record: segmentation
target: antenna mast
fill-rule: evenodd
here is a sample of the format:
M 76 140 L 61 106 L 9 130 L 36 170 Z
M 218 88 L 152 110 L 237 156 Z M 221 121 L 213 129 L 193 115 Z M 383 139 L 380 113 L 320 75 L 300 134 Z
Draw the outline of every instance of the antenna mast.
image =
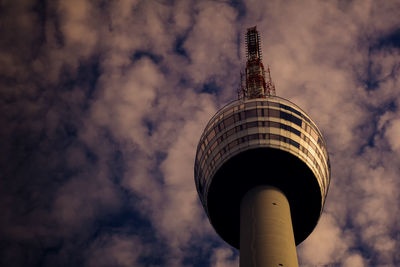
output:
M 247 29 L 245 42 L 246 46 L 246 53 L 247 59 L 245 71 L 246 85 L 243 84 L 242 72 L 240 85 L 238 89 L 238 98 L 242 99 L 264 98 L 272 95 L 276 95 L 275 87 L 271 79 L 270 69 L 268 65 L 267 72 L 267 77 L 262 60 L 262 54 L 261 47 L 260 36 L 257 30 L 256 26 Z

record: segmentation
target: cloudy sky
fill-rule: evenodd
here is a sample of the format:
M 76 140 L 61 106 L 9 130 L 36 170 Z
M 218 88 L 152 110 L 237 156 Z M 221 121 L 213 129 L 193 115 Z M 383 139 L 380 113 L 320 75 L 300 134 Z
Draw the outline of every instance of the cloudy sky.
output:
M 262 37 L 264 63 L 269 64 L 278 95 L 297 103 L 315 120 L 326 138 L 332 166 L 332 180 L 323 216 L 313 234 L 298 247 L 299 262 L 306 266 L 400 266 L 400 1 L 255 1 L 205 1 L 102 0 L 28 1 L 0 0 L 0 266 L 238 266 L 238 252 L 222 241 L 211 228 L 198 199 L 193 180 L 193 168 L 196 145 L 207 121 L 221 106 L 235 98 L 240 71 L 244 66 L 244 36 L 246 28 L 257 25 Z

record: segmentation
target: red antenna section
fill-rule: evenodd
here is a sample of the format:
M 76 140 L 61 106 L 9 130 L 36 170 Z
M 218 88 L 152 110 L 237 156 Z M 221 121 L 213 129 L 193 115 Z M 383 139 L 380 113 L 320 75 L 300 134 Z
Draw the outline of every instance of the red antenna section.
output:
M 275 87 L 271 80 L 270 67 L 267 68 L 267 77 L 262 61 L 262 53 L 261 48 L 260 37 L 258 32 L 255 26 L 247 29 L 246 38 L 246 53 L 247 59 L 245 73 L 245 85 L 244 82 L 244 76 L 241 72 L 241 78 L 240 85 L 238 89 L 238 98 L 243 99 L 264 98 L 275 94 Z

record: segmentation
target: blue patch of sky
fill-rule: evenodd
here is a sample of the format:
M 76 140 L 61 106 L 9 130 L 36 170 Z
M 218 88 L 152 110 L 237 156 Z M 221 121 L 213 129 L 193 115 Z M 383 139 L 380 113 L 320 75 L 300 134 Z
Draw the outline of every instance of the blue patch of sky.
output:
M 378 49 L 381 49 L 387 47 L 391 47 L 400 48 L 400 29 L 398 29 L 394 31 L 381 38 L 378 41 L 375 47 Z
M 168 252 L 163 252 L 165 253 L 160 254 L 161 250 L 156 251 L 158 252 L 157 254 L 153 254 L 150 256 L 141 256 L 138 261 L 141 266 L 167 266 L 165 265 L 166 263 L 164 257 Z
M 382 37 L 376 41 L 370 46 L 369 51 L 369 56 L 376 51 L 388 49 L 393 48 L 400 48 L 400 29 L 398 29 Z M 370 59 L 367 66 L 367 76 L 364 82 L 367 91 L 375 90 L 379 87 L 379 83 L 386 78 L 391 77 L 395 74 L 394 69 L 388 77 L 380 77 L 381 71 L 374 66 L 373 67 L 373 63 Z
M 65 133 L 67 137 L 76 137 L 77 135 L 77 130 L 78 132 L 76 125 L 75 125 L 71 122 L 67 122 L 63 124 L 63 128 Z
M 131 60 L 134 62 L 139 60 L 143 58 L 148 58 L 156 64 L 160 63 L 162 60 L 163 59 L 161 55 L 157 55 L 148 51 L 141 50 L 137 50 L 131 57 Z
M 391 111 L 395 111 L 398 109 L 397 105 L 394 100 L 390 100 L 378 107 L 364 107 L 373 113 L 373 119 L 368 122 L 368 125 L 362 125 L 359 130 L 362 131 L 371 132 L 370 136 L 366 140 L 368 141 L 359 149 L 359 154 L 363 153 L 367 147 L 374 147 L 374 140 L 377 134 L 381 134 L 377 129 L 380 118 L 385 112 Z M 367 73 L 366 78 L 360 80 L 364 83 L 366 91 L 376 90 L 379 88 L 380 82 L 388 78 L 394 78 L 395 73 L 395 69 L 386 77 L 381 77 L 380 78 L 381 74 L 380 70 L 373 66 L 372 60 L 369 60 L 367 67 Z M 400 29 L 398 29 L 381 38 L 372 44 L 369 49 L 369 56 L 376 51 L 388 49 L 393 48 L 400 48 Z M 372 131 L 367 130 L 372 126 Z
M 245 17 L 246 13 L 246 10 L 245 5 L 243 0 L 233 0 L 228 3 L 237 11 L 238 15 L 237 19 L 239 20 Z
M 217 85 L 215 81 L 213 80 L 210 81 L 202 85 L 201 93 L 207 93 L 212 94 L 219 95 L 220 91 L 221 91 L 221 87 Z
M 87 60 L 80 62 L 78 69 L 75 76 L 73 71 L 65 67 L 63 69 L 60 80 L 60 89 L 69 91 L 77 88 L 78 87 L 81 92 L 84 92 L 87 99 L 91 99 L 95 91 L 98 79 L 101 74 L 100 64 L 99 63 L 100 59 L 100 55 L 95 55 Z M 87 102 L 85 106 L 87 108 Z
M 86 158 L 90 163 L 94 164 L 98 162 L 98 158 L 96 154 L 91 151 L 90 149 L 86 149 L 85 154 Z
M 348 231 L 355 234 L 355 240 L 354 244 L 355 244 L 352 250 L 357 253 L 361 253 L 361 256 L 365 259 L 370 260 L 371 256 L 369 251 L 367 247 L 363 244 L 363 239 L 359 230 L 359 226 L 354 225 L 354 217 L 350 215 L 345 217 L 346 222 L 344 226 L 344 231 Z M 352 181 L 348 180 L 348 185 L 350 185 Z M 375 266 L 373 265 L 368 265 L 371 266 Z
M 367 141 L 360 148 L 358 155 L 362 155 L 366 148 L 375 146 L 374 140 L 375 140 L 376 135 L 382 134 L 382 132 L 378 130 L 378 124 L 382 115 L 387 112 L 389 111 L 393 112 L 397 110 L 397 105 L 395 101 L 396 100 L 389 100 L 391 101 L 385 103 L 379 107 L 366 107 L 366 109 L 373 113 L 372 119 L 367 122 L 367 124 L 361 125 L 359 129 L 362 132 L 368 132 L 372 133 L 365 139 Z M 372 128 L 372 131 L 367 129 Z
M 40 246 L 42 250 L 39 256 L 36 266 L 48 266 L 49 260 L 50 258 L 54 258 L 58 256 L 60 252 L 61 254 L 64 246 L 63 246 L 65 242 L 60 238 L 52 238 L 51 242 L 44 242 L 40 240 L 39 239 Z
M 174 48 L 174 52 L 176 52 L 178 54 L 187 58 L 189 58 L 187 53 L 183 46 L 187 36 L 187 34 L 186 34 L 182 36 L 178 36 L 175 41 Z
M 192 86 L 192 84 L 190 82 L 190 78 L 189 78 L 185 76 L 181 76 L 180 78 L 179 76 L 179 81 L 178 83 L 181 89 L 182 88 L 187 88 Z
M 97 220 L 92 227 L 93 232 L 88 242 L 95 240 L 104 235 L 120 235 L 129 238 L 138 237 L 143 244 L 147 245 L 151 244 L 152 247 L 158 247 L 152 251 L 158 252 L 148 255 L 145 254 L 139 258 L 139 262 L 146 263 L 146 267 L 155 264 L 159 264 L 160 266 L 164 263 L 163 256 L 167 254 L 166 247 L 160 240 L 152 226 L 151 221 L 139 212 L 133 209 L 131 203 L 140 200 L 133 195 L 125 192 L 120 194 L 123 196 L 123 203 L 119 210 L 111 216 L 105 216 Z
M 48 1 L 44 0 L 37 0 L 32 6 L 31 11 L 37 15 L 36 20 L 39 24 L 40 30 L 37 26 L 35 30 L 39 30 L 39 34 L 36 36 L 37 40 L 41 40 L 41 44 L 46 42 L 46 22 L 55 27 L 54 28 L 54 37 L 56 41 L 57 45 L 62 46 L 64 45 L 64 37 L 62 33 L 60 25 L 61 25 L 59 18 L 57 15 L 57 11 L 52 5 L 48 5 Z
M 365 89 L 368 91 L 376 90 L 379 86 L 379 79 L 378 81 L 379 72 L 379 70 L 377 74 L 376 67 L 373 71 L 373 64 L 372 60 L 369 60 L 368 62 L 367 69 L 367 73 L 366 78 L 364 82 L 365 85 Z M 371 54 L 371 49 L 369 52 L 369 58 Z
M 123 204 L 119 207 L 117 213 L 115 210 L 111 216 L 104 216 L 97 219 L 94 223 L 93 228 L 94 230 L 91 239 L 95 239 L 100 236 L 104 234 L 116 233 L 120 233 L 124 235 L 136 235 L 141 237 L 145 241 L 156 241 L 156 237 L 152 228 L 151 222 L 147 218 L 143 216 L 138 212 L 133 209 L 130 202 L 135 201 L 134 197 L 130 194 L 121 193 L 123 200 Z
M 182 266 L 187 266 L 200 267 L 211 266 L 210 261 L 212 257 L 212 255 L 211 251 L 207 251 L 209 252 L 199 256 L 200 252 L 198 249 L 199 248 L 194 248 L 193 251 L 186 252 L 185 254 L 187 255 L 183 260 L 182 264 L 184 265 Z
M 159 183 L 163 185 L 165 185 L 164 178 L 163 174 L 159 167 L 166 158 L 167 158 L 168 154 L 164 152 L 160 151 L 156 151 L 153 155 L 156 161 L 156 164 L 157 168 L 153 168 L 150 172 L 150 175 Z
M 152 121 L 148 119 L 143 119 L 143 123 L 147 130 L 147 132 L 148 136 L 152 136 L 154 127 L 154 125 Z
M 201 241 L 199 246 L 195 245 L 192 247 L 190 252 L 187 252 L 187 256 L 183 262 L 185 266 L 192 266 L 196 267 L 211 266 L 211 261 L 213 254 L 217 248 L 218 249 L 225 248 L 233 250 L 233 254 L 226 259 L 233 260 L 239 256 L 239 251 L 233 248 L 228 245 L 216 234 L 211 236 L 208 235 L 196 241 Z M 208 244 L 205 246 L 201 244 Z
M 125 162 L 123 153 L 120 149 L 116 148 L 112 153 L 111 151 L 111 158 L 107 162 L 109 169 L 110 175 L 109 173 L 110 179 L 115 183 L 113 184 L 119 185 L 123 177 L 125 169 Z
M 157 165 L 161 164 L 161 163 L 167 158 L 168 154 L 164 152 L 157 152 L 154 154 L 157 162 Z
M 36 41 L 31 47 L 32 51 L 31 52 L 33 56 L 37 55 L 40 51 L 40 48 L 43 43 L 45 43 L 46 39 L 46 21 L 48 17 L 48 15 L 46 11 L 47 9 L 47 4 L 45 0 L 39 0 L 33 5 L 32 10 L 36 15 L 38 24 L 36 28 L 38 34 L 36 36 L 35 34 L 36 40 Z

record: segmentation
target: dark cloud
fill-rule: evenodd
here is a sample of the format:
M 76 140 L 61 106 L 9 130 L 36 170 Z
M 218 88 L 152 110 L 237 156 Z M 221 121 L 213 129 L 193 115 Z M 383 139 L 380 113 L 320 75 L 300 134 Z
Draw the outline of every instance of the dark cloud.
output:
M 400 22 L 397 18 L 400 8 L 396 1 L 381 3 L 369 1 L 303 2 L 257 1 L 1 1 L 0 6 L 0 166 L 0 266 L 230 266 L 238 264 L 238 253 L 220 240 L 211 228 L 198 199 L 193 180 L 194 153 L 203 127 L 219 107 L 235 97 L 245 54 L 242 37 L 246 28 L 257 24 L 263 38 L 264 63 L 270 65 L 278 94 L 295 102 L 315 119 L 326 138 L 331 155 L 332 181 L 324 213 L 314 233 L 298 248 L 300 261 L 305 266 L 332 264 L 340 266 L 395 266 L 399 264 L 399 179 L 400 118 L 399 67 L 400 52 L 398 42 Z

